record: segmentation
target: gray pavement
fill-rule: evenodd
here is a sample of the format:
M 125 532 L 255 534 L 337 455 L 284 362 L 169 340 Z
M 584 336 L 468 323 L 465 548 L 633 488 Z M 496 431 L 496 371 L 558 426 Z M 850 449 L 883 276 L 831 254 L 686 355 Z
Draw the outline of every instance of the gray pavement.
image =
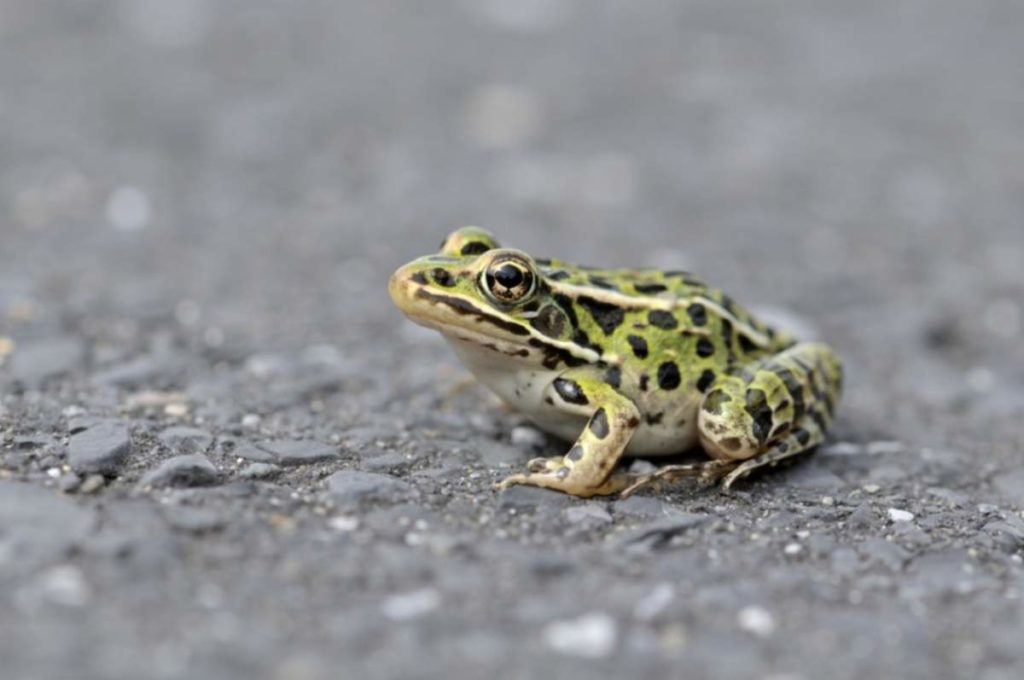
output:
M 0 0 L 0 677 L 9 680 L 64 678 L 764 678 L 1024 678 L 1024 272 L 1024 6 L 1009 1 L 895 0 L 857 2 L 495 0 L 340 2 L 245 0 L 131 0 L 83 3 Z M 478 223 L 532 253 L 603 265 L 692 267 L 743 301 L 833 342 L 848 363 L 848 392 L 830 443 L 808 461 L 727 495 L 690 485 L 619 501 L 582 501 L 530 488 L 494 494 L 490 484 L 538 453 L 562 449 L 474 388 L 450 397 L 465 374 L 441 339 L 406 323 L 386 299 L 386 278 L 398 264 L 433 249 L 451 227 Z

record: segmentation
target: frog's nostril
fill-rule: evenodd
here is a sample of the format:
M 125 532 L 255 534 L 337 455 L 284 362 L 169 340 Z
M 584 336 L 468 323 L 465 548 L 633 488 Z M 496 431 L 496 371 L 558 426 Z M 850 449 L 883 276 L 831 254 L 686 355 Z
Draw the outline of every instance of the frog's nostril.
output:
M 432 277 L 437 284 L 446 287 L 453 287 L 456 283 L 456 279 L 446 270 L 441 268 L 437 268 L 432 271 Z

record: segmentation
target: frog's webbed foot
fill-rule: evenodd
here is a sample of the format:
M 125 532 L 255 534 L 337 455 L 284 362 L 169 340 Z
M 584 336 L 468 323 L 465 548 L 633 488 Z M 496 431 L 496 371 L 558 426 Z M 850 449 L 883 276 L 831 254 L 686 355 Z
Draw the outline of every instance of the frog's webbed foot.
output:
M 639 413 L 632 401 L 620 394 L 589 370 L 583 368 L 568 371 L 554 381 L 550 391 L 553 402 L 570 413 L 590 416 L 585 429 L 569 452 L 561 457 L 532 459 L 529 463 L 527 473 L 513 475 L 498 483 L 497 489 L 505 489 L 514 485 L 529 485 L 554 489 L 579 497 L 615 494 L 630 485 L 635 478 L 612 473 L 640 422 Z

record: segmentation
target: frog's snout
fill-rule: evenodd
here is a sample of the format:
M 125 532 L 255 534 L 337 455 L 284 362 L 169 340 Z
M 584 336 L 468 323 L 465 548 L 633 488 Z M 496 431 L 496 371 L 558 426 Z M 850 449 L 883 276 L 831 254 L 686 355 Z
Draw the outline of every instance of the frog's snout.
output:
M 405 265 L 394 272 L 390 277 L 388 287 L 389 295 L 394 304 L 399 307 L 402 311 L 407 311 L 413 297 L 415 289 L 417 285 L 414 280 L 415 271 L 412 265 Z

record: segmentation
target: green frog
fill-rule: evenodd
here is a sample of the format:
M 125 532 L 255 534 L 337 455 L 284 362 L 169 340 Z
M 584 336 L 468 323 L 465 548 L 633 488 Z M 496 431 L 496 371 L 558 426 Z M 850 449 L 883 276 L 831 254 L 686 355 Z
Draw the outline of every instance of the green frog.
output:
M 526 472 L 502 480 L 499 489 L 519 484 L 549 488 L 580 497 L 631 493 L 648 486 L 693 477 L 729 489 L 736 480 L 809 452 L 823 441 L 841 394 L 842 364 L 829 345 L 798 340 L 763 323 L 725 294 L 689 272 L 642 269 L 607 270 L 578 266 L 554 259 L 536 259 L 519 250 L 501 247 L 491 233 L 469 226 L 448 235 L 438 254 L 422 257 L 398 269 L 389 280 L 392 301 L 414 322 L 441 332 L 477 379 L 543 430 L 574 443 L 565 455 L 529 461 Z M 709 459 L 694 463 L 665 465 L 646 475 L 619 469 L 623 457 L 655 457 L 681 453 L 700 447 Z

